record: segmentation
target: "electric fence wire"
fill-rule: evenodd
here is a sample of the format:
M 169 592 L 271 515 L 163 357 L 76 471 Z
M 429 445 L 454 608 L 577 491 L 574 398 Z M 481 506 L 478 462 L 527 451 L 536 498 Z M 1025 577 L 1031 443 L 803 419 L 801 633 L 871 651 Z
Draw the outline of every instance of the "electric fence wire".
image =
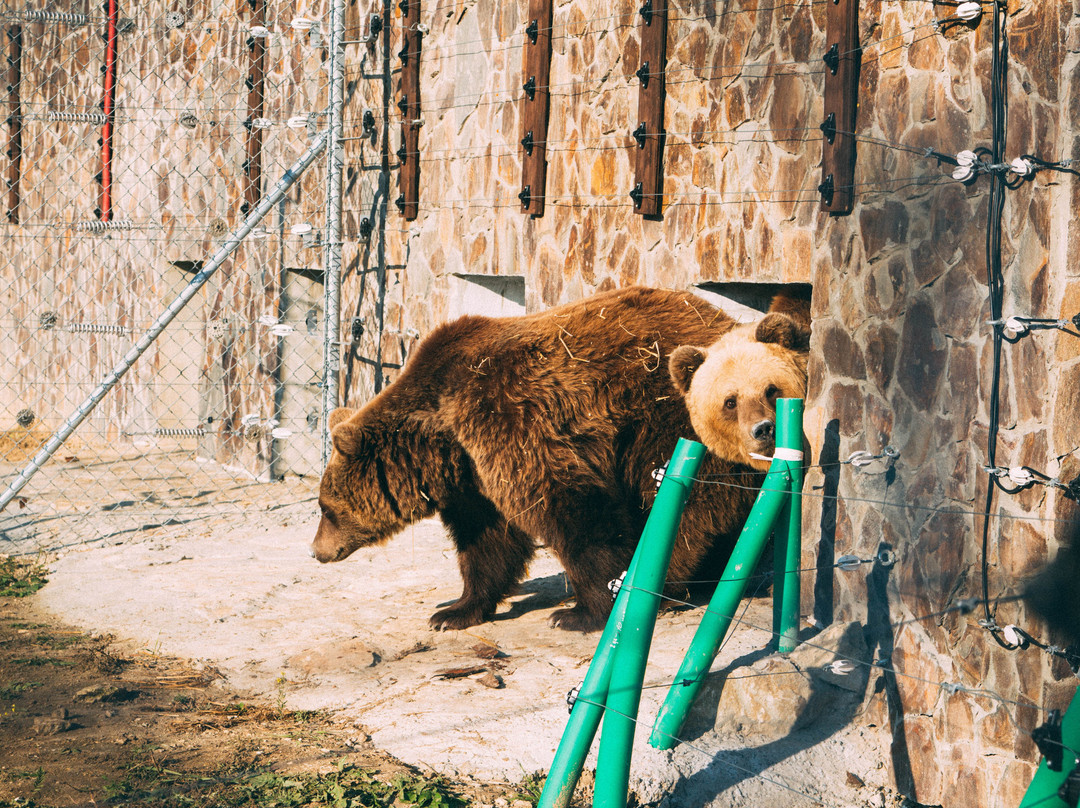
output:
M 743 79 L 771 79 L 781 76 L 795 76 L 810 77 L 825 74 L 826 67 L 812 68 L 810 62 L 799 60 L 781 62 L 753 62 L 713 65 L 692 65 L 641 74 L 633 73 L 620 76 L 626 83 L 609 87 L 595 86 L 563 92 L 558 91 L 567 88 L 578 88 L 583 83 L 580 77 L 568 82 L 552 83 L 535 89 L 548 91 L 550 99 L 571 99 L 589 95 L 594 96 L 636 88 L 634 79 L 663 77 L 667 86 L 699 82 L 703 80 Z M 918 42 L 937 37 L 942 20 L 916 26 L 896 34 L 840 54 L 841 58 L 848 56 L 857 56 L 864 65 L 891 53 L 909 48 Z M 422 115 L 464 108 L 477 109 L 481 107 L 520 102 L 522 89 L 515 87 L 510 89 L 483 91 L 480 96 L 488 93 L 505 94 L 505 98 L 495 98 L 485 101 L 473 100 L 436 106 L 426 105 L 422 107 Z M 867 58 L 867 51 L 895 40 L 901 40 L 898 44 Z M 929 28 L 927 33 L 908 42 L 904 41 L 906 36 Z M 682 73 L 693 73 L 688 79 L 670 78 Z M 402 51 L 399 55 L 414 59 L 418 54 Z M 483 55 L 489 51 L 479 50 L 472 54 L 460 55 Z M 600 81 L 605 82 L 610 75 L 610 70 Z M 746 72 L 763 69 L 763 73 Z
M 400 50 L 397 55 L 404 60 L 427 56 L 432 49 L 442 58 L 488 55 L 509 50 L 523 49 L 525 44 L 490 45 L 474 50 L 458 50 L 452 49 L 466 45 L 490 43 L 489 39 L 455 41 L 452 47 L 429 44 L 416 51 Z M 588 29 L 553 36 L 557 28 L 574 26 L 610 20 L 621 20 L 628 16 L 625 12 L 621 14 L 556 23 L 547 28 L 537 29 L 537 33 L 549 33 L 553 42 L 570 39 L 579 39 L 592 35 L 606 36 L 628 28 L 636 28 L 636 23 L 632 21 L 618 23 L 611 27 Z M 921 24 L 847 52 L 842 52 L 839 56 L 860 55 L 870 48 L 878 47 L 926 29 L 932 29 L 929 33 L 914 40 L 911 44 L 938 35 L 943 25 L 952 22 L 965 22 L 960 17 L 953 17 Z M 693 71 L 698 79 L 703 78 L 701 71 L 731 69 L 731 65 L 689 66 L 672 70 L 663 70 L 640 74 L 651 78 L 669 76 L 682 72 Z M 801 59 L 793 61 L 743 66 L 794 66 L 805 67 L 809 64 Z M 668 24 L 689 21 L 700 21 L 703 17 L 684 18 L 668 16 Z M 504 42 L 525 36 L 524 30 L 510 34 Z M 775 9 L 744 9 L 737 13 L 756 13 Z M 824 73 L 824 69 L 806 71 L 805 75 Z M 882 55 L 907 46 L 901 46 L 884 51 Z M 433 29 L 429 26 L 423 26 L 426 34 Z M 824 5 L 827 0 L 823 2 L 819 0 L 818 5 Z
M 987 698 L 1002 704 L 1034 710 L 1040 713 L 1049 714 L 1050 710 L 1037 705 L 1010 699 L 996 692 L 982 688 L 975 688 L 951 682 L 941 682 L 901 671 L 892 666 L 891 656 L 884 657 L 871 661 L 841 655 L 837 649 L 816 643 L 809 639 L 797 639 L 795 645 L 825 652 L 834 656 L 834 661 L 844 661 L 871 671 L 888 665 L 891 672 L 906 679 L 923 684 L 931 685 L 949 694 L 961 692 Z M 707 607 L 635 586 L 631 584 L 623 584 L 630 590 L 635 590 L 707 614 L 727 620 L 751 630 L 767 635 L 774 640 L 780 637 L 779 633 L 770 628 L 766 628 L 732 614 L 723 614 Z M 667 682 L 667 686 L 691 684 L 689 679 L 674 679 Z M 710 672 L 705 672 L 702 676 L 708 676 Z
M 874 505 L 884 508 L 892 508 L 909 509 L 934 515 L 950 515 L 984 517 L 989 519 L 1008 520 L 1054 524 L 1080 525 L 1080 517 L 1045 517 L 1028 514 L 995 513 L 954 508 L 941 508 L 912 502 L 892 501 L 872 498 L 825 494 L 812 491 L 803 491 L 800 496 L 832 501 L 855 502 Z M 741 485 L 736 483 L 707 478 L 687 478 L 699 483 L 709 485 L 720 485 L 748 491 L 771 490 L 752 485 Z
M 1002 0 L 994 0 L 990 89 L 991 125 L 992 132 L 991 161 L 1001 163 L 1007 134 L 1007 94 L 1008 41 L 1005 35 L 1006 13 Z M 992 321 L 1001 321 L 1004 295 L 1004 280 L 1002 266 L 1002 223 L 1005 200 L 1003 179 L 994 172 L 989 177 L 990 184 L 985 241 L 987 281 Z M 1000 423 L 1000 384 L 1003 343 L 1003 326 L 997 325 L 993 329 L 991 382 L 988 394 L 989 420 L 987 442 L 988 466 L 996 467 L 996 448 Z M 984 617 L 998 646 L 1014 651 L 1017 646 L 1005 640 L 997 629 L 989 603 L 989 519 L 983 518 L 982 530 L 981 580 L 984 605 Z M 1013 489 L 1006 487 L 997 476 L 990 474 L 986 486 L 984 513 L 992 510 L 995 487 L 1007 493 L 1016 493 Z

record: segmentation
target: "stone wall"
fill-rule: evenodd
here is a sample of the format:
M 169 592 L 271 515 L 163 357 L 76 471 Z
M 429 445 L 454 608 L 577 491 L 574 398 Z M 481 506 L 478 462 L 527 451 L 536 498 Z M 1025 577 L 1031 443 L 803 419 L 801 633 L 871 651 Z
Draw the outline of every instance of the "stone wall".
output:
M 471 274 L 524 277 L 528 311 L 635 282 L 681 289 L 707 282 L 813 282 L 815 320 L 806 431 L 822 464 L 891 445 L 901 453 L 891 472 L 871 476 L 837 464 L 812 470 L 807 481 L 805 566 L 819 571 L 804 578 L 804 613 L 819 624 L 848 618 L 866 622 L 868 640 L 883 663 L 865 721 L 892 726 L 896 785 L 925 805 L 1016 805 L 1039 759 L 1028 732 L 1043 720 L 1043 709 L 1064 708 L 1077 682 L 1065 661 L 1036 649 L 1005 651 L 978 622 L 982 612 L 933 616 L 963 597 L 982 598 L 982 534 L 993 357 L 987 282 L 988 177 L 964 185 L 950 178 L 952 166 L 925 157 L 927 147 L 949 154 L 990 144 L 991 7 L 974 23 L 940 25 L 955 9 L 921 2 L 862 2 L 860 12 L 861 70 L 855 210 L 833 218 L 818 209 L 825 4 L 674 1 L 669 10 L 664 213 L 658 222 L 636 216 L 631 205 L 638 57 L 636 8 L 576 0 L 555 5 L 547 212 L 536 220 L 520 215 L 519 105 L 525 2 L 445 1 L 424 5 L 420 215 L 413 223 L 388 215 L 384 275 L 373 262 L 356 264 L 345 299 L 380 315 L 396 335 L 382 360 L 345 341 L 349 400 L 360 401 L 394 374 L 416 338 L 444 318 L 454 277 Z M 1080 105 L 1080 25 L 1074 3 L 1021 3 L 1009 2 L 1008 160 L 1025 152 L 1050 160 L 1073 156 Z M 1044 330 L 1003 346 L 997 462 L 1071 478 L 1080 441 L 1080 338 Z M 1002 233 L 1005 314 L 1070 318 L 1080 307 L 1075 210 L 1080 192 L 1070 173 L 1044 171 L 1006 191 Z M 1018 494 L 994 494 L 986 562 L 990 598 L 1011 595 L 1067 538 L 1068 501 L 1049 488 L 1034 486 Z M 991 608 L 1000 626 L 1014 623 L 1045 642 L 1063 643 L 1020 603 L 1011 600 Z M 885 545 L 896 553 L 896 564 L 843 574 L 828 567 L 842 553 L 871 558 Z

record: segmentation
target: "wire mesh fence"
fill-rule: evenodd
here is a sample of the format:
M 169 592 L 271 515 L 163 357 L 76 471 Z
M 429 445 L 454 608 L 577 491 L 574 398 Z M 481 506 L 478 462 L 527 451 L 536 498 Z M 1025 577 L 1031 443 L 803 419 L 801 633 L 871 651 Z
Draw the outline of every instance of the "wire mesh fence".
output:
M 166 525 L 196 525 L 212 517 L 241 515 L 255 506 L 311 505 L 321 472 L 327 339 L 325 302 L 326 161 L 315 160 L 268 206 L 269 193 L 327 126 L 330 85 L 327 6 L 315 4 L 301 17 L 294 3 L 180 4 L 156 0 L 118 7 L 116 0 L 72 1 L 0 11 L 7 80 L 0 160 L 5 164 L 0 264 L 0 477 L 7 485 L 136 346 L 167 307 L 196 282 L 205 280 L 167 326 L 0 514 L 0 552 L 29 552 Z

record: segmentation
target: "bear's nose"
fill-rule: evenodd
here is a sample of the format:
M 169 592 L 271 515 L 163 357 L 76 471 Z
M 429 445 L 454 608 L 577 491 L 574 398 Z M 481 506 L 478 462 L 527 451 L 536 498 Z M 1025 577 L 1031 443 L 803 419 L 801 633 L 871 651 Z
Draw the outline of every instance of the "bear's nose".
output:
M 774 423 L 770 420 L 763 420 L 755 424 L 751 429 L 751 434 L 754 439 L 758 441 L 764 441 L 773 439 L 774 433 Z

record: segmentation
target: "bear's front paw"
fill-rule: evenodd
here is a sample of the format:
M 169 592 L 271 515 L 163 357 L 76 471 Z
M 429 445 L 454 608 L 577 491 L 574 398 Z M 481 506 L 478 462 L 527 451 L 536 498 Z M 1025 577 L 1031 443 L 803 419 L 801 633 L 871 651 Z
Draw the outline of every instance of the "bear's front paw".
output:
M 440 610 L 433 614 L 429 621 L 430 627 L 436 631 L 455 630 L 461 630 L 487 621 L 490 617 L 482 609 L 474 606 L 460 606 L 454 605 L 445 609 Z
M 550 619 L 552 625 L 561 629 L 571 631 L 590 632 L 601 630 L 605 625 L 607 618 L 607 614 L 599 614 L 585 609 L 579 606 L 567 609 L 560 609 L 553 612 Z

